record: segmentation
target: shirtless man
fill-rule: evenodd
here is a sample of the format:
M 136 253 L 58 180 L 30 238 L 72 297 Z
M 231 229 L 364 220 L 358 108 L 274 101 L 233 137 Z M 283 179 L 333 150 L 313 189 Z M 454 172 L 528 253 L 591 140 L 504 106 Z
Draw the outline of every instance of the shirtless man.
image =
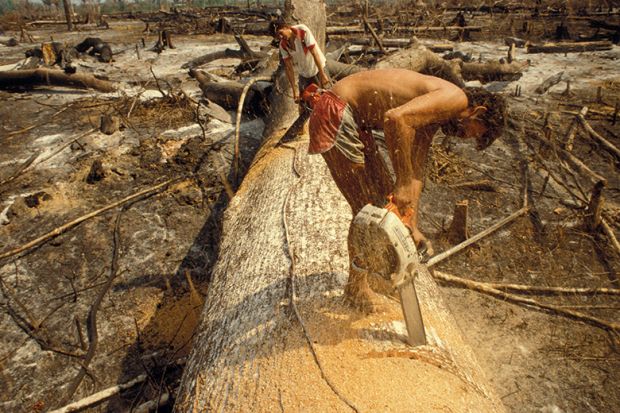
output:
M 487 148 L 504 130 L 505 102 L 502 98 L 480 88 L 462 89 L 454 84 L 439 78 L 403 69 L 381 69 L 360 72 L 344 78 L 319 96 L 305 94 L 312 103 L 313 109 L 309 124 L 310 139 L 309 154 L 322 154 L 334 180 L 351 207 L 354 216 L 368 203 L 385 207 L 396 213 L 409 229 L 418 248 L 432 255 L 430 243 L 418 228 L 418 206 L 423 184 L 425 163 L 433 136 L 440 127 L 445 133 L 467 139 L 475 139 L 479 150 Z M 349 241 L 350 274 L 345 293 L 357 304 L 368 311 L 376 311 L 378 303 L 368 285 L 363 258 L 356 255 Z M 397 181 L 393 182 L 381 158 L 372 134 L 373 129 L 382 129 Z

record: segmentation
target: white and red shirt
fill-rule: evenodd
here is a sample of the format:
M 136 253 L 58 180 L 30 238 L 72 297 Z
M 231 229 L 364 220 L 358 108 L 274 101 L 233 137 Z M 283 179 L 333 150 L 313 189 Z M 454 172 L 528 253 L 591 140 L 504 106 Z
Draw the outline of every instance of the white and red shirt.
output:
M 289 47 L 287 40 L 281 40 L 279 49 L 281 55 L 284 60 L 292 58 L 294 66 L 301 77 L 309 78 L 317 75 L 319 70 L 310 51 L 314 48 L 317 52 L 321 66 L 325 67 L 325 57 L 317 43 L 312 33 L 307 26 L 303 24 L 291 26 L 294 37 L 293 43 L 295 47 Z

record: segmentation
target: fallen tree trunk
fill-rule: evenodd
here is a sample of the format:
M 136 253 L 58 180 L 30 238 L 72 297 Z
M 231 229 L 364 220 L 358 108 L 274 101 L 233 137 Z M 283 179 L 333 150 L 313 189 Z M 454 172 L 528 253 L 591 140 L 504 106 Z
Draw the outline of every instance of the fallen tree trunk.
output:
M 80 73 L 68 74 L 62 71 L 39 68 L 40 69 L 28 70 L 0 71 L 0 89 L 14 89 L 20 87 L 49 86 L 64 86 L 78 88 L 89 88 L 104 92 L 111 92 L 116 90 L 116 85 L 112 82 L 95 78 L 94 76 Z
M 396 32 L 405 33 L 410 33 L 414 34 L 428 32 L 450 32 L 454 31 L 459 32 L 478 32 L 482 31 L 482 26 L 468 26 L 464 27 L 456 26 L 433 26 L 403 27 L 399 26 Z M 328 36 L 335 35 L 339 35 L 358 34 L 365 33 L 365 28 L 358 26 L 350 26 L 346 27 L 329 27 L 325 30 Z
M 553 43 L 549 43 L 541 45 L 529 45 L 527 48 L 527 53 L 568 53 L 592 51 L 603 51 L 612 49 L 614 43 L 607 41 L 596 41 L 592 42 L 575 42 Z
M 478 80 L 484 83 L 494 81 L 513 81 L 521 78 L 523 70 L 529 66 L 527 62 L 500 63 L 496 62 L 480 63 L 475 63 L 462 63 L 461 68 L 461 73 L 464 80 Z
M 178 393 L 175 412 L 211 411 L 233 412 L 256 411 L 402 411 L 503 412 L 503 407 L 487 384 L 471 350 L 463 341 L 453 319 L 441 301 L 438 289 L 427 271 L 423 271 L 417 284 L 430 345 L 413 348 L 404 345 L 404 326 L 399 304 L 386 299 L 385 314 L 365 317 L 350 308 L 342 299 L 342 289 L 348 273 L 347 231 L 351 217 L 349 208 L 335 186 L 322 158 L 307 156 L 305 140 L 274 147 L 296 113 L 296 106 L 280 87 L 286 80 L 280 69 L 272 107 L 265 133 L 266 141 L 225 214 L 219 257 L 215 265 L 201 323 Z M 319 0 L 292 0 L 287 3 L 314 32 L 319 42 L 323 40 L 324 4 Z
M 217 104 L 227 110 L 236 110 L 244 85 L 238 82 L 234 81 L 215 82 L 210 79 L 209 75 L 199 70 L 191 69 L 189 74 L 198 81 L 200 88 L 207 99 Z M 257 115 L 263 115 L 267 111 L 269 104 L 267 100 L 267 93 L 254 85 L 248 92 L 246 98 L 245 112 Z
M 564 72 L 565 71 L 561 71 L 547 78 L 536 88 L 535 92 L 538 94 L 543 94 L 547 92 L 551 87 L 559 83 L 562 79 Z
M 404 48 L 409 46 L 413 43 L 411 39 L 382 39 L 382 43 L 384 47 L 393 47 Z M 425 45 L 428 49 L 436 53 L 451 51 L 455 48 L 451 43 L 430 43 Z M 365 38 L 354 38 L 342 37 L 337 40 L 346 42 L 355 45 L 368 46 L 372 44 L 372 40 Z
M 197 67 L 219 59 L 230 58 L 247 59 L 266 58 L 269 54 L 261 52 L 255 52 L 250 49 L 244 39 L 239 36 L 234 36 L 241 48 L 237 50 L 228 48 L 224 50 L 207 54 L 194 59 L 182 65 L 182 68 L 189 69 Z
M 444 79 L 463 87 L 464 81 L 477 80 L 484 82 L 503 80 L 515 80 L 520 78 L 524 69 L 528 67 L 528 62 L 515 62 L 508 64 L 495 62 L 481 63 L 469 63 L 463 62 L 459 59 L 446 60 L 431 51 L 416 40 L 409 49 L 400 50 L 378 63 L 376 68 L 385 68 L 394 67 L 405 68 Z

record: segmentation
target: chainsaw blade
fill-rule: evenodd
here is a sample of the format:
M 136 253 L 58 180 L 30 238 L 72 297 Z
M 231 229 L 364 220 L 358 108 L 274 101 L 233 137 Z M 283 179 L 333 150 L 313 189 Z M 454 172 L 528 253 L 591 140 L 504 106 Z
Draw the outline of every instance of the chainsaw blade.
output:
M 408 333 L 408 343 L 412 346 L 426 345 L 426 339 L 424 326 L 417 296 L 413 280 L 409 280 L 398 287 L 402 309 Z

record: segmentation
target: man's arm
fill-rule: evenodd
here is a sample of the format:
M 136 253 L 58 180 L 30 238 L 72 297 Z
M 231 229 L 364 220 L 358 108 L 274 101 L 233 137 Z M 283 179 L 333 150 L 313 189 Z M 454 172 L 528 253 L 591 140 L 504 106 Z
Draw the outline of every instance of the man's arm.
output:
M 325 73 L 323 64 L 322 66 L 321 64 L 321 60 L 319 54 L 316 47 L 312 47 L 310 50 L 310 54 L 311 53 L 316 66 L 317 66 L 318 70 L 319 79 L 321 83 L 321 85 L 320 86 L 324 88 L 329 85 L 330 81 L 328 77 Z
M 299 92 L 297 91 L 297 87 L 295 81 L 295 76 L 292 62 L 292 58 L 284 58 L 285 72 L 288 80 L 290 84 L 294 100 L 297 104 L 299 101 Z
M 422 191 L 425 165 L 429 149 L 436 129 L 431 128 L 431 125 L 440 123 L 456 117 L 467 107 L 467 98 L 460 88 L 456 87 L 437 88 L 433 91 L 417 97 L 405 104 L 386 112 L 384 119 L 384 129 L 386 142 L 395 172 L 396 178 L 393 200 L 401 213 L 405 215 L 407 208 L 412 208 L 413 212 L 410 224 L 414 241 L 419 244 L 425 238 L 417 228 L 418 219 L 419 199 Z

